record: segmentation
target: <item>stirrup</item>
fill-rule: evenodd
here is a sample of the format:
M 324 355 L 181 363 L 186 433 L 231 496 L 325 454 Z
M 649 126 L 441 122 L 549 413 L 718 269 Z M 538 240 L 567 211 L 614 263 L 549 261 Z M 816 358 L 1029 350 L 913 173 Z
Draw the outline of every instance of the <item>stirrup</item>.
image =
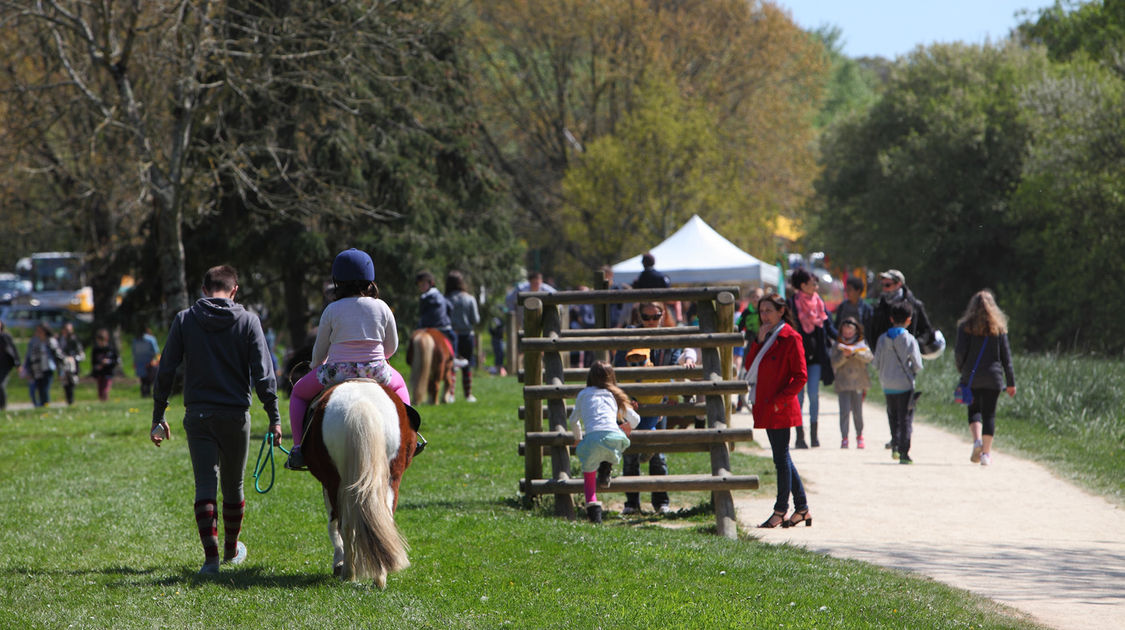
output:
M 426 439 L 419 433 L 417 433 L 417 438 L 416 447 L 414 453 L 414 457 L 418 456 L 425 448 L 428 443 Z

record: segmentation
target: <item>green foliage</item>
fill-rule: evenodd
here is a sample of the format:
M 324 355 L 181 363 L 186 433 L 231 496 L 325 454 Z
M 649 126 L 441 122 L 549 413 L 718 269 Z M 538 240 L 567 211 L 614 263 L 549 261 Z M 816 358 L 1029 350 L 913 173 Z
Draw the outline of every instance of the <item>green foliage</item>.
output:
M 516 380 L 481 376 L 474 385 L 480 403 L 423 408 L 423 429 L 431 444 L 406 473 L 396 520 L 410 543 L 411 568 L 391 577 L 386 592 L 364 584 L 341 584 L 332 578 L 321 490 L 309 475 L 281 470 L 269 495 L 249 494 L 242 538 L 249 548 L 248 562 L 207 580 L 196 576 L 202 557 L 192 513 L 192 472 L 182 434 L 173 422 L 174 439 L 158 450 L 146 441 L 150 416 L 139 400 L 0 414 L 0 499 L 11 508 L 0 511 L 0 624 L 5 627 L 148 628 L 213 628 L 218 620 L 231 628 L 288 627 L 491 628 L 503 626 L 545 628 L 650 626 L 654 627 L 1033 628 L 1020 616 L 991 602 L 929 580 L 783 546 L 715 537 L 700 527 L 670 528 L 640 526 L 611 516 L 603 527 L 551 517 L 545 509 L 521 510 L 515 488 L 524 468 L 515 451 L 523 426 L 514 413 L 520 401 Z M 251 460 L 257 453 L 265 418 L 255 409 Z
M 1119 0 L 1098 0 L 1092 1 L 1056 0 L 1052 6 L 1040 9 L 1035 20 L 1022 23 L 1018 28 L 1018 33 L 1025 42 L 1044 45 L 1052 61 L 1067 61 L 1078 55 L 1085 55 L 1094 60 L 1105 62 L 1115 67 L 1120 76 L 1125 77 L 1125 58 L 1119 57 L 1125 50 L 1125 4 Z
M 813 36 L 820 41 L 828 58 L 830 70 L 827 81 L 823 103 L 816 117 L 817 128 L 825 129 L 837 120 L 864 110 L 876 101 L 881 83 L 880 78 L 872 68 L 843 54 L 843 34 L 840 28 L 835 26 L 824 26 L 813 31 Z
M 1046 69 L 1044 53 L 1012 46 L 986 47 L 953 44 L 921 49 L 898 61 L 878 102 L 860 115 L 843 120 L 827 133 L 823 143 L 823 174 L 817 185 L 820 205 L 814 233 L 838 259 L 861 261 L 880 268 L 894 267 L 903 270 L 911 286 L 923 289 L 918 297 L 942 296 L 927 302 L 927 311 L 940 321 L 951 322 L 972 293 L 983 286 L 997 286 L 1008 276 L 1014 255 L 1012 233 L 1014 222 L 1008 199 L 1019 183 L 1031 133 L 1021 113 L 1024 86 Z
M 615 132 L 592 141 L 573 161 L 563 180 L 563 206 L 560 212 L 563 221 L 565 241 L 570 246 L 574 263 L 569 270 L 574 278 L 626 252 L 642 251 L 670 235 L 695 213 L 707 218 L 731 216 L 743 208 L 740 180 L 718 137 L 719 129 L 714 116 L 701 104 L 683 97 L 670 80 L 650 78 L 640 89 L 635 106 L 617 126 Z
M 1120 175 L 1125 167 L 1125 83 L 1103 68 L 1088 62 L 1078 62 L 1058 67 L 1055 72 L 1029 87 L 1022 100 L 1031 120 L 1034 142 L 1024 168 L 1024 177 L 1011 202 L 1021 224 L 1013 243 L 1022 256 L 1037 263 L 1013 267 L 1005 284 L 1016 297 L 1010 312 L 1021 324 L 1023 338 L 1117 354 L 1125 347 L 1125 324 L 1120 320 L 1121 296 L 1125 294 L 1125 278 L 1112 270 L 1125 269 L 1125 256 L 1120 245 L 1125 236 L 1125 182 Z

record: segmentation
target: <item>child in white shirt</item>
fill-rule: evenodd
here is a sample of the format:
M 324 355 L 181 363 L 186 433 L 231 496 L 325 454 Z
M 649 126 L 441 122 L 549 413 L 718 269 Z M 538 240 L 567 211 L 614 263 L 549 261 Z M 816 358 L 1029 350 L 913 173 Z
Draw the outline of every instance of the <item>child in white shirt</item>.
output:
M 602 506 L 596 495 L 596 487 L 608 488 L 613 464 L 621 461 L 622 453 L 631 445 L 625 431 L 629 431 L 639 423 L 640 419 L 635 410 L 635 403 L 630 402 L 626 394 L 618 387 L 612 366 L 607 361 L 596 361 L 589 370 L 586 387 L 577 394 L 574 410 L 567 423 L 574 423 L 577 442 L 576 453 L 580 460 L 583 474 L 587 513 L 591 522 L 598 523 L 602 521 Z M 574 422 L 581 419 L 581 424 Z
M 411 404 L 404 378 L 387 362 L 397 349 L 398 337 L 395 318 L 388 305 L 378 297 L 378 289 L 374 282 L 373 262 L 367 253 L 353 248 L 338 254 L 332 266 L 332 273 L 336 288 L 336 300 L 327 306 L 322 314 L 310 364 L 314 368 L 294 385 L 290 400 L 290 421 L 294 447 L 285 466 L 290 469 L 303 469 L 304 461 L 300 446 L 303 438 L 304 418 L 309 402 L 327 386 L 353 378 L 370 378 L 390 387 L 406 405 Z

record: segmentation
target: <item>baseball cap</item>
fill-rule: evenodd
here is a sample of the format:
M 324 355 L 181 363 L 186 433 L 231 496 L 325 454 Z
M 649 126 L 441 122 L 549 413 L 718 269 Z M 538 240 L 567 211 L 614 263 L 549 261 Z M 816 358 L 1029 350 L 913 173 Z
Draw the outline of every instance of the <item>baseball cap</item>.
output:
M 904 276 L 900 270 L 894 269 L 890 269 L 879 274 L 880 278 L 884 278 L 889 279 L 895 281 L 899 283 L 905 284 L 905 280 Z

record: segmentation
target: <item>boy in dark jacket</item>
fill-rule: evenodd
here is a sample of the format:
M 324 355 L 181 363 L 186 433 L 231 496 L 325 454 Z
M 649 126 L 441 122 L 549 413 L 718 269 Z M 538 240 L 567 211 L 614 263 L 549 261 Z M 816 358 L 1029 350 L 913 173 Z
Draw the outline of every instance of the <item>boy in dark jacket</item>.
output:
M 175 373 L 181 362 L 184 366 L 184 428 L 195 477 L 195 516 L 205 558 L 200 574 L 218 574 L 220 562 L 217 533 L 217 485 L 221 483 L 223 495 L 224 561 L 237 565 L 246 558 L 246 547 L 238 540 L 244 513 L 243 480 L 249 445 L 251 390 L 255 390 L 270 419 L 269 431 L 276 446 L 280 444 L 281 430 L 272 360 L 259 319 L 233 300 L 238 289 L 237 274 L 233 268 L 223 265 L 209 269 L 203 279 L 203 298 L 174 318 L 160 361 L 153 392 L 154 405 L 151 439 L 157 447 L 170 433 L 164 414 Z

